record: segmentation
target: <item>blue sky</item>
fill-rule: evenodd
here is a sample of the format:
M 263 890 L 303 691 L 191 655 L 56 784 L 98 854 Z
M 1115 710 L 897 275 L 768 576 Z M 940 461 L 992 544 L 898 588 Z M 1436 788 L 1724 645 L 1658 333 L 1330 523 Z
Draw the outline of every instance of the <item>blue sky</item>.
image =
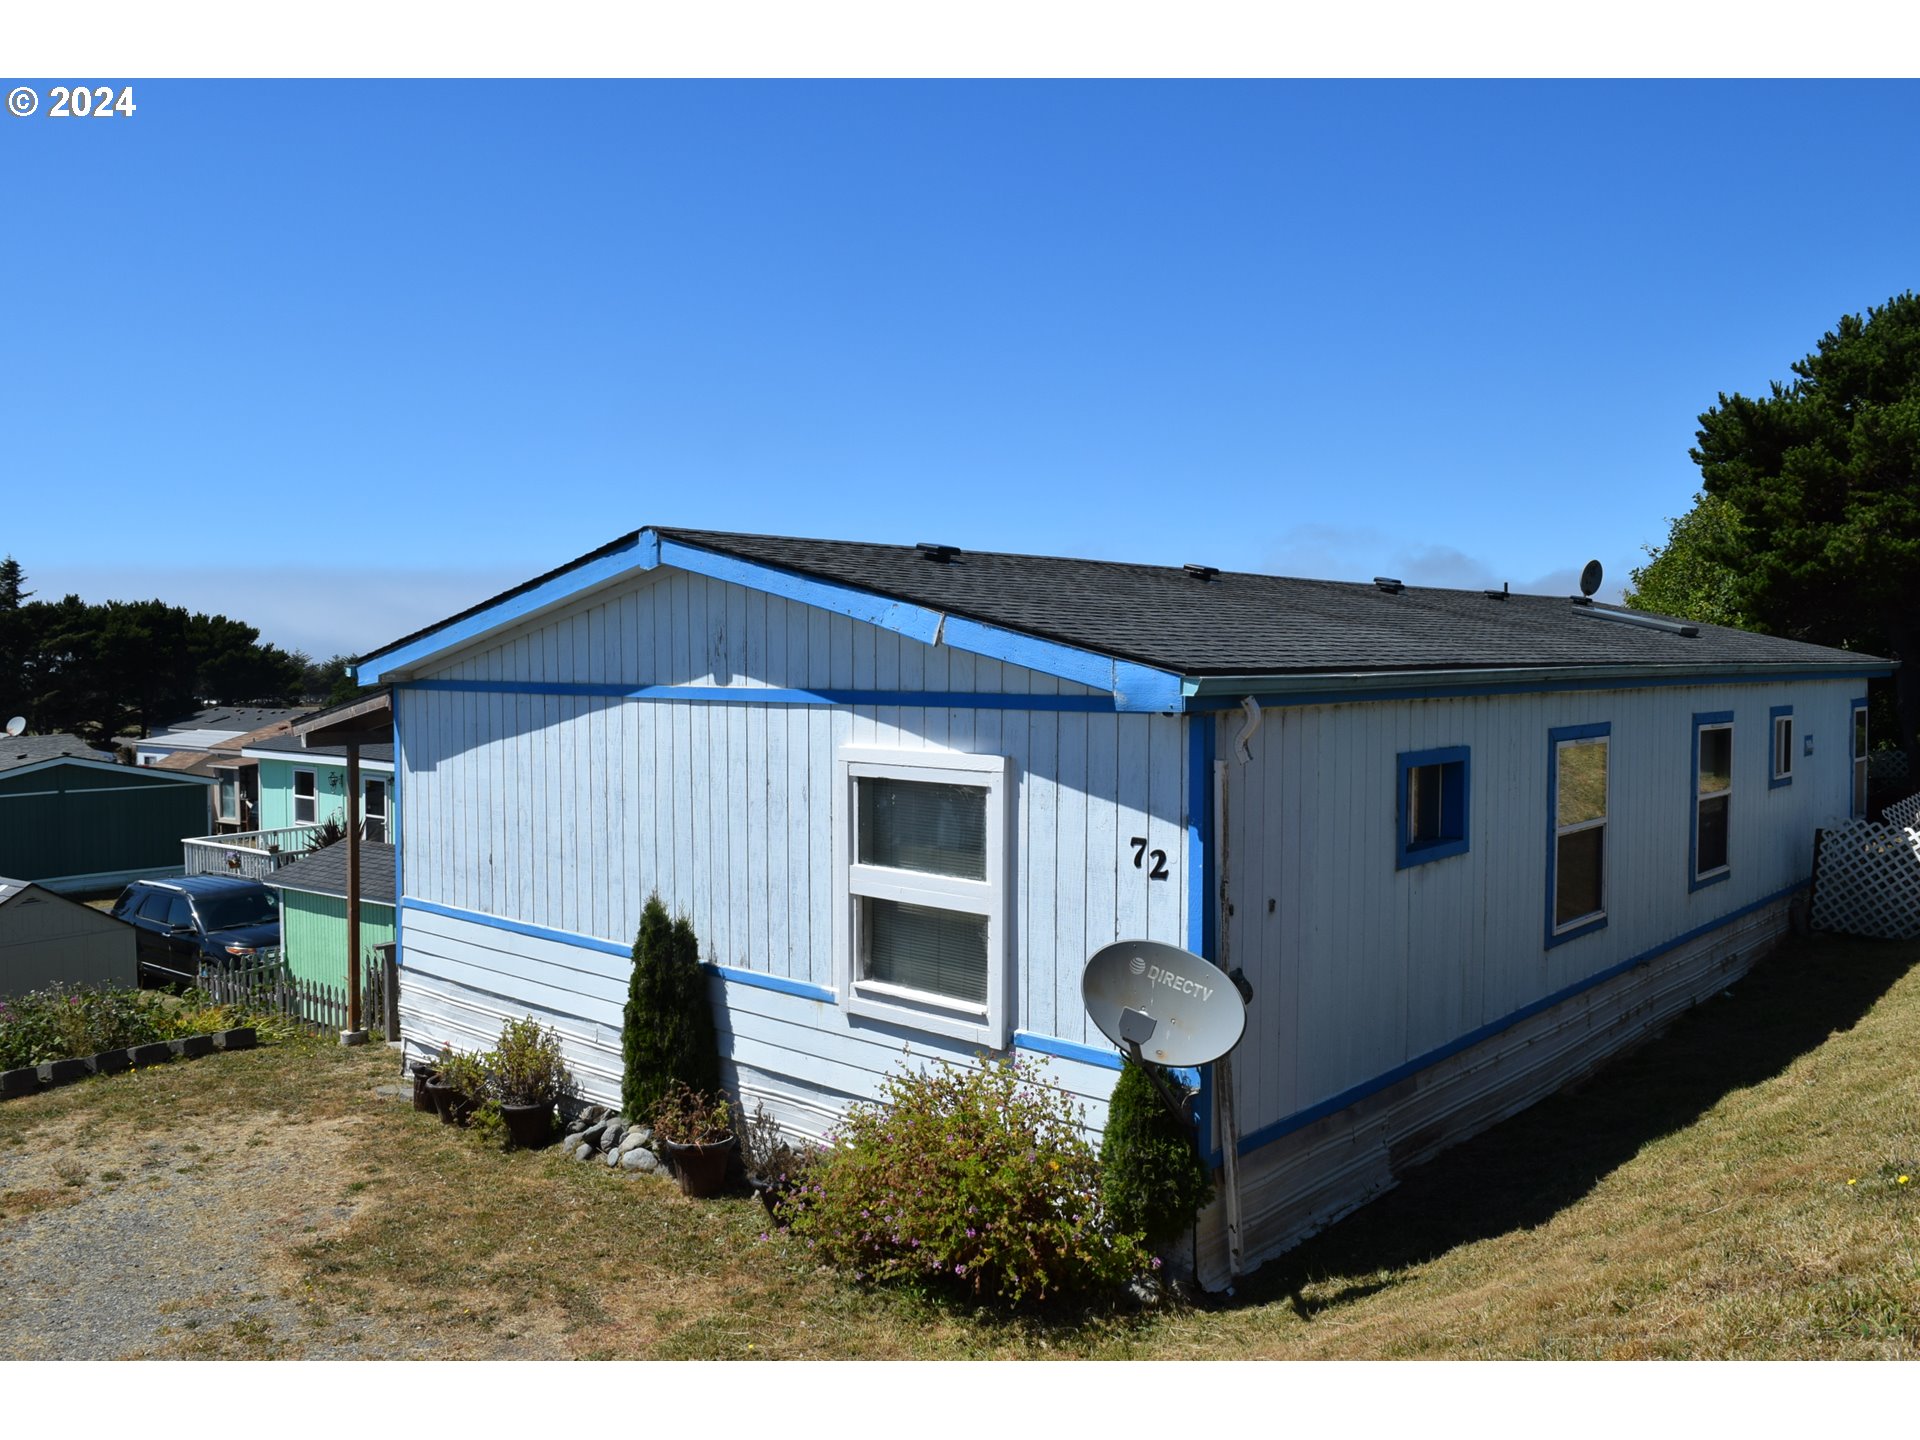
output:
M 11 362 L 0 390 L 0 540 L 43 596 L 148 597 L 227 611 L 312 654 L 368 649 L 648 522 L 994 549 L 1562 592 L 1591 555 L 1618 581 L 1692 496 L 1695 417 L 1722 391 L 1763 389 L 1838 319 L 1920 282 L 1920 87 L 1907 83 L 534 83 L 133 81 L 137 113 L 109 120 L 0 117 L 0 287 Z

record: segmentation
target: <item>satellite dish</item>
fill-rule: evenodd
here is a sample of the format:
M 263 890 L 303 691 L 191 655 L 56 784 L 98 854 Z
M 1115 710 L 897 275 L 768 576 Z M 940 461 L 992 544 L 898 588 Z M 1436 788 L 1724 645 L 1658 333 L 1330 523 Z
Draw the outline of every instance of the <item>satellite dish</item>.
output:
M 1603 579 L 1603 570 L 1599 559 L 1593 559 L 1586 564 L 1581 573 L 1580 580 L 1580 588 L 1584 596 L 1592 597 L 1598 589 Z
M 1233 981 L 1209 961 L 1170 944 L 1145 940 L 1130 940 L 1106 946 L 1089 958 L 1082 976 L 1083 1003 L 1098 1029 L 1130 1056 L 1162 1066 L 1191 1066 L 1217 1059 L 1238 1045 L 1245 1027 L 1245 1004 Z
M 16 737 L 24 733 L 27 723 L 25 717 L 16 715 L 7 721 L 5 729 L 8 736 Z

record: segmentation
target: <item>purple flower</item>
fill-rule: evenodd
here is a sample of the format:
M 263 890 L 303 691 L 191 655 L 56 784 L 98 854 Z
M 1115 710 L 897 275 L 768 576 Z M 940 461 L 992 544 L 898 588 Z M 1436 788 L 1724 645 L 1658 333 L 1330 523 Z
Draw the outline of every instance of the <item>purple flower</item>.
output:
M 976 1230 L 972 1227 L 968 1227 L 965 1232 L 967 1238 L 971 1239 L 976 1237 Z
M 967 1264 L 960 1263 L 955 1265 L 955 1274 L 964 1277 L 967 1273 L 968 1269 Z

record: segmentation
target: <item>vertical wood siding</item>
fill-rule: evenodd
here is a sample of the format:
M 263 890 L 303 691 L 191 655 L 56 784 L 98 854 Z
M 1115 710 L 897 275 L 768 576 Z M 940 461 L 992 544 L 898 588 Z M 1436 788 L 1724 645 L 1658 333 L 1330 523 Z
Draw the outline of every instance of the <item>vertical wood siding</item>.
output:
M 1079 973 L 1090 951 L 1124 935 L 1185 943 L 1185 734 L 1180 717 L 958 707 L 756 704 L 753 692 L 770 688 L 1063 695 L 1097 691 L 686 572 L 663 570 L 460 656 L 425 679 L 729 687 L 738 703 L 400 689 L 401 785 L 409 811 L 401 870 L 411 899 L 602 942 L 566 957 L 499 931 L 475 954 L 475 931 L 411 908 L 402 917 L 410 1010 L 428 1038 L 492 1039 L 488 1015 L 533 1000 L 587 1051 L 612 1043 L 592 1064 L 617 1083 L 618 1015 L 608 985 L 624 994 L 629 961 L 604 946 L 629 947 L 650 891 L 692 920 L 708 962 L 832 991 L 848 925 L 834 905 L 833 798 L 836 752 L 846 744 L 1004 755 L 1013 759 L 1009 1008 L 1012 1028 L 1109 1050 L 1079 1004 Z M 849 1018 L 840 1007 L 729 983 L 724 986 L 734 1059 L 799 1115 L 808 1089 L 865 1096 L 908 1044 L 934 1054 L 952 1048 L 921 1034 Z M 1046 1061 L 1092 1104 L 1102 1104 L 1112 1072 L 1067 1061 Z M 1132 863 L 1132 836 L 1167 854 L 1168 878 L 1155 882 Z
M 1245 766 L 1231 760 L 1239 715 L 1221 721 L 1219 753 L 1228 758 L 1228 845 L 1234 914 L 1226 921 L 1231 960 L 1244 968 L 1256 991 L 1235 1072 L 1242 1134 L 1251 1133 L 1376 1078 L 1555 993 L 1810 878 L 1814 828 L 1847 810 L 1848 702 L 1860 681 L 1624 690 L 1268 709 Z M 1609 823 L 1605 854 L 1606 928 L 1550 948 L 1546 944 L 1549 730 L 1600 721 L 1611 723 Z M 1396 870 L 1396 756 L 1404 751 L 1470 746 L 1470 849 L 1464 854 Z M 1735 715 L 1729 880 L 1689 890 L 1693 713 L 1726 710 Z M 1771 705 L 1795 707 L 1794 783 L 1770 789 Z M 1797 753 L 1810 733 L 1816 753 Z

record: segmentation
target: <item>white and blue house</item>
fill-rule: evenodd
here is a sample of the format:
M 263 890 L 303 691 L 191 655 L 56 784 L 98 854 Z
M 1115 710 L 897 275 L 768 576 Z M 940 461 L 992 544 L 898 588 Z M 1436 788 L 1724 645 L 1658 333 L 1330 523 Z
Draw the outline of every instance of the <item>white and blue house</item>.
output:
M 367 656 L 358 677 L 391 693 L 395 788 L 408 816 L 396 858 L 405 1037 L 417 1046 L 489 1044 L 503 1019 L 531 1012 L 559 1030 L 590 1095 L 616 1097 L 630 948 L 649 891 L 692 919 L 709 962 L 729 1081 L 796 1133 L 818 1135 L 898 1064 L 1008 1049 L 1029 1057 L 1101 1122 L 1118 1057 L 1082 1012 L 1079 975 L 1089 954 L 1118 938 L 1168 940 L 1244 976 L 1253 992 L 1242 1045 L 1200 1075 L 1207 1145 L 1223 1169 L 1222 1200 L 1202 1218 L 1201 1277 L 1216 1285 L 1361 1203 L 1415 1162 L 1540 1098 L 1738 976 L 1781 931 L 1810 878 L 1815 827 L 1863 805 L 1865 686 L 1889 661 L 1744 632 L 1660 621 L 1587 601 L 958 551 L 648 527 Z

